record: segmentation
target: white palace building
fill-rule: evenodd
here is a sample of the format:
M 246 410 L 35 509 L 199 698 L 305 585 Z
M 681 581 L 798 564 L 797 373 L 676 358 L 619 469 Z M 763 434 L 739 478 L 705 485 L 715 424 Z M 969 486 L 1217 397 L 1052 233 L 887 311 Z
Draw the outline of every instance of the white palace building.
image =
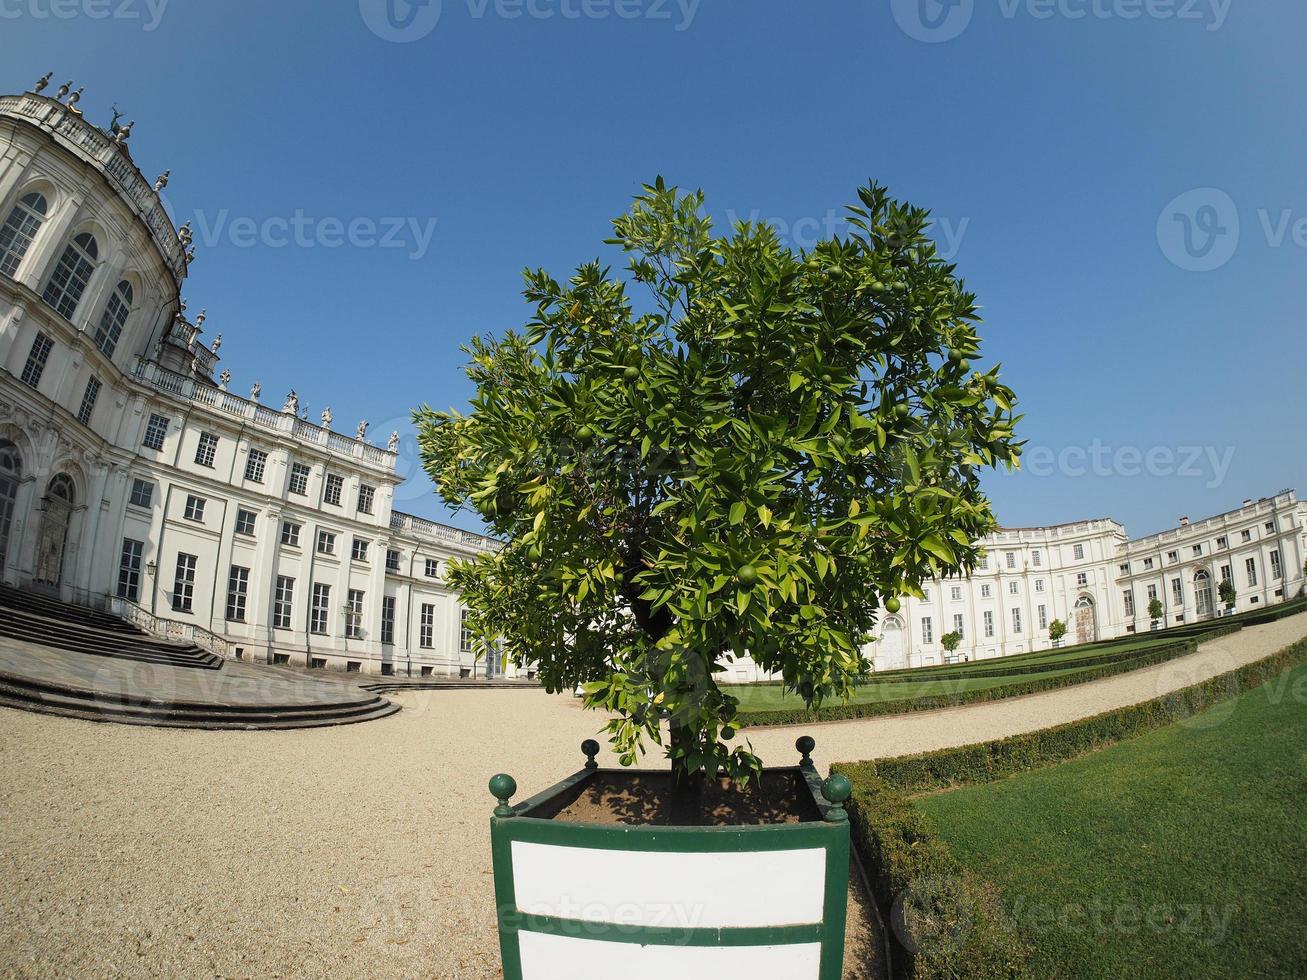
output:
M 304 420 L 295 393 L 272 404 L 230 392 L 225 370 L 216 376 L 220 339 L 202 340 L 203 313 L 189 319 L 180 291 L 193 255 L 189 227 L 175 228 L 159 197 L 168 175 L 147 181 L 129 153 L 130 126 L 97 127 L 84 118 L 68 85 L 45 97 L 46 76 L 31 93 L 0 97 L 0 562 L 4 583 L 114 610 L 163 635 L 185 636 L 240 659 L 383 674 L 488 676 L 513 672 L 501 656 L 479 653 L 462 625 L 462 607 L 444 579 L 447 560 L 495 546 L 483 536 L 393 511 L 398 435 L 383 449 L 367 442 L 362 424 L 353 437 Z M 1307 506 L 1287 491 L 1207 520 L 1134 541 L 1111 519 L 999 532 L 986 539 L 987 563 L 969 579 L 939 581 L 884 620 L 873 652 L 878 670 L 943 662 L 942 634 L 962 632 L 957 658 L 988 658 L 1048 647 L 1048 623 L 1061 618 L 1079 642 L 1149 630 L 1149 599 L 1162 601 L 1167 625 L 1216 615 L 1219 579 L 1234 578 L 1241 611 L 1296 595 L 1303 589 Z M 757 670 L 741 662 L 725 677 L 751 681 Z

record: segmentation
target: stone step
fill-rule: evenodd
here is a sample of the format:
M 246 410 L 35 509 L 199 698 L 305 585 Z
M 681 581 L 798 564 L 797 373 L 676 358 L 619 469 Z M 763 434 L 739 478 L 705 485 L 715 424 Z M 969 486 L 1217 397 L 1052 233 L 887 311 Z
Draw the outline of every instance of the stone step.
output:
M 52 685 L 38 685 L 22 679 L 0 674 L 0 705 L 99 722 L 111 722 L 153 726 L 224 730 L 270 730 L 344 725 L 383 718 L 400 710 L 399 706 L 379 697 L 321 705 L 189 705 L 147 701 L 127 703 L 107 699 L 104 695 Z
M 13 609 L 28 610 L 36 614 L 66 622 L 77 622 L 95 626 L 101 629 L 139 635 L 145 634 L 135 625 L 104 611 L 65 602 L 30 590 L 22 590 L 7 586 L 0 586 L 0 605 Z
M 132 636 L 121 634 L 100 632 L 86 626 L 80 626 L 47 619 L 0 606 L 0 635 L 93 655 L 115 657 L 153 663 L 165 663 L 177 666 L 215 669 L 221 665 L 223 659 L 194 645 L 183 645 L 155 639 L 142 634 Z

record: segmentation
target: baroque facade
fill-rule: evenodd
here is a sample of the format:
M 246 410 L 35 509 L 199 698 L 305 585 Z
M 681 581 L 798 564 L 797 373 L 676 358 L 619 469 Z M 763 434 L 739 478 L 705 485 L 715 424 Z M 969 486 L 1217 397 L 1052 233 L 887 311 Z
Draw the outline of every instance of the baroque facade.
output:
M 45 79 L 33 92 L 0 98 L 0 569 L 5 583 L 111 608 L 157 630 L 208 639 L 230 656 L 305 666 L 420 676 L 514 673 L 501 654 L 479 653 L 462 625 L 462 606 L 443 578 L 448 560 L 494 547 L 485 537 L 394 511 L 397 434 L 384 449 L 367 442 L 364 423 L 350 436 L 303 419 L 296 393 L 267 405 L 257 384 L 246 398 L 229 391 L 227 371 L 216 375 L 221 339 L 203 340 L 204 313 L 190 317 L 180 293 L 192 256 L 189 228 L 175 228 L 158 197 L 169 175 L 148 182 L 131 159 L 128 127 L 98 128 L 83 117 L 68 86 L 44 97 Z M 985 540 L 987 560 L 969 579 L 935 581 L 882 622 L 869 652 L 880 670 L 1000 656 L 1047 648 L 1053 619 L 1069 625 L 1068 642 L 1085 642 L 1149 630 L 1149 600 L 1161 601 L 1167 625 L 1215 616 L 1219 581 L 1233 579 L 1241 611 L 1299 594 L 1307 552 L 1307 507 L 1289 490 L 1207 520 L 1131 541 L 1120 524 L 1108 519 L 998 532 Z M 723 680 L 756 680 L 758 670 L 747 659 L 730 666 Z M 946 654 L 941 638 L 954 630 L 963 636 L 956 653 Z
M 97 128 L 80 113 L 66 86 L 51 99 L 38 91 L 0 98 L 0 543 L 3 582 L 88 604 L 107 605 L 161 631 L 202 638 L 243 659 L 412 676 L 502 673 L 503 658 L 478 654 L 462 626 L 462 605 L 444 581 L 446 562 L 493 546 L 485 537 L 392 510 L 398 436 L 385 449 L 366 442 L 366 424 L 349 436 L 302 419 L 296 394 L 266 405 L 257 385 L 247 398 L 227 390 L 228 373 L 216 377 L 221 337 L 203 340 L 204 314 L 189 317 L 180 292 L 192 257 L 189 228 L 175 228 L 159 197 L 168 175 L 148 182 L 131 159 L 128 127 Z

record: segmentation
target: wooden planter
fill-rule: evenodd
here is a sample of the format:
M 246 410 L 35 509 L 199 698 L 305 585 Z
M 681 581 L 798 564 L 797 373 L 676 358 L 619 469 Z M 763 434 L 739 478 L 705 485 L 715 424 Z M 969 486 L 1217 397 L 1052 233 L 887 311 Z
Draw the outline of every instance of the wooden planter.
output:
M 792 778 L 811 798 L 813 819 L 799 823 L 701 827 L 578 823 L 549 819 L 561 799 L 572 799 L 597 777 L 630 771 L 599 769 L 594 759 L 599 747 L 592 739 L 582 745 L 589 758 L 585 768 L 528 801 L 510 807 L 516 781 L 501 773 L 490 780 L 491 793 L 500 801 L 491 819 L 491 840 L 504 980 L 686 980 L 741 975 L 753 980 L 840 980 L 847 909 L 850 836 L 844 804 L 850 793 L 849 781 L 839 774 L 822 781 L 809 757 L 814 742 L 805 736 L 797 744 L 804 757 L 798 766 L 766 769 L 764 778 Z

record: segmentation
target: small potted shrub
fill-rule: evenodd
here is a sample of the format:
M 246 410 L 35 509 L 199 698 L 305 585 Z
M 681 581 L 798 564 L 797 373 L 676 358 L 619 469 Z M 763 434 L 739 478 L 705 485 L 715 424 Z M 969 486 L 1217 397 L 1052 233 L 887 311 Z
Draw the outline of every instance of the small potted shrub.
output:
M 1164 608 L 1159 598 L 1152 598 L 1149 603 L 1148 610 L 1151 622 L 1150 629 L 1154 631 L 1159 629 L 1164 615 Z
M 1235 610 L 1237 599 L 1237 590 L 1233 583 L 1230 579 L 1223 579 L 1218 586 L 1218 593 L 1225 610 L 1225 615 L 1229 616 L 1233 614 Z
M 975 301 L 924 233 L 929 214 L 868 185 L 848 213 L 852 234 L 795 254 L 766 225 L 738 224 L 727 237 L 714 235 L 700 193 L 684 194 L 658 180 L 615 225 L 614 243 L 631 258 L 625 277 L 592 262 L 561 283 L 542 271 L 527 272 L 525 295 L 536 313 L 524 330 L 470 341 L 471 411 L 416 411 L 423 464 L 448 505 L 477 510 L 502 547 L 450 564 L 449 583 L 462 594 L 471 630 L 535 667 L 548 692 L 583 691 L 585 704 L 610 716 L 605 729 L 621 768 L 600 768 L 589 745 L 587 768 L 519 805 L 511 775 L 496 776 L 493 842 L 505 976 L 588 974 L 599 956 L 619 973 L 611 948 L 618 914 L 632 911 L 637 931 L 620 958 L 691 978 L 749 971 L 791 977 L 839 977 L 839 954 L 823 939 L 844 915 L 847 867 L 833 848 L 847 847 L 847 824 L 831 814 L 848 787 L 823 785 L 809 764 L 767 770 L 740 734 L 736 698 L 716 678 L 732 660 L 749 657 L 810 707 L 847 695 L 869 667 L 863 652 L 885 597 L 919 593 L 923 580 L 970 572 L 979 558 L 976 542 L 997 525 L 978 479 L 983 467 L 1016 464 L 1014 397 L 994 369 L 971 370 L 980 347 Z M 557 887 L 575 877 L 592 913 L 565 910 Z M 671 765 L 663 772 L 630 768 L 654 745 Z M 785 867 L 777 854 L 813 852 Z M 709 882 L 717 896 L 696 919 Z
M 941 644 L 946 652 L 948 661 L 951 662 L 955 659 L 955 653 L 962 640 L 962 634 L 957 631 L 952 631 L 941 636 Z
M 1054 619 L 1049 625 L 1049 635 L 1053 648 L 1060 648 L 1062 639 L 1067 634 L 1067 625 L 1059 619 Z

